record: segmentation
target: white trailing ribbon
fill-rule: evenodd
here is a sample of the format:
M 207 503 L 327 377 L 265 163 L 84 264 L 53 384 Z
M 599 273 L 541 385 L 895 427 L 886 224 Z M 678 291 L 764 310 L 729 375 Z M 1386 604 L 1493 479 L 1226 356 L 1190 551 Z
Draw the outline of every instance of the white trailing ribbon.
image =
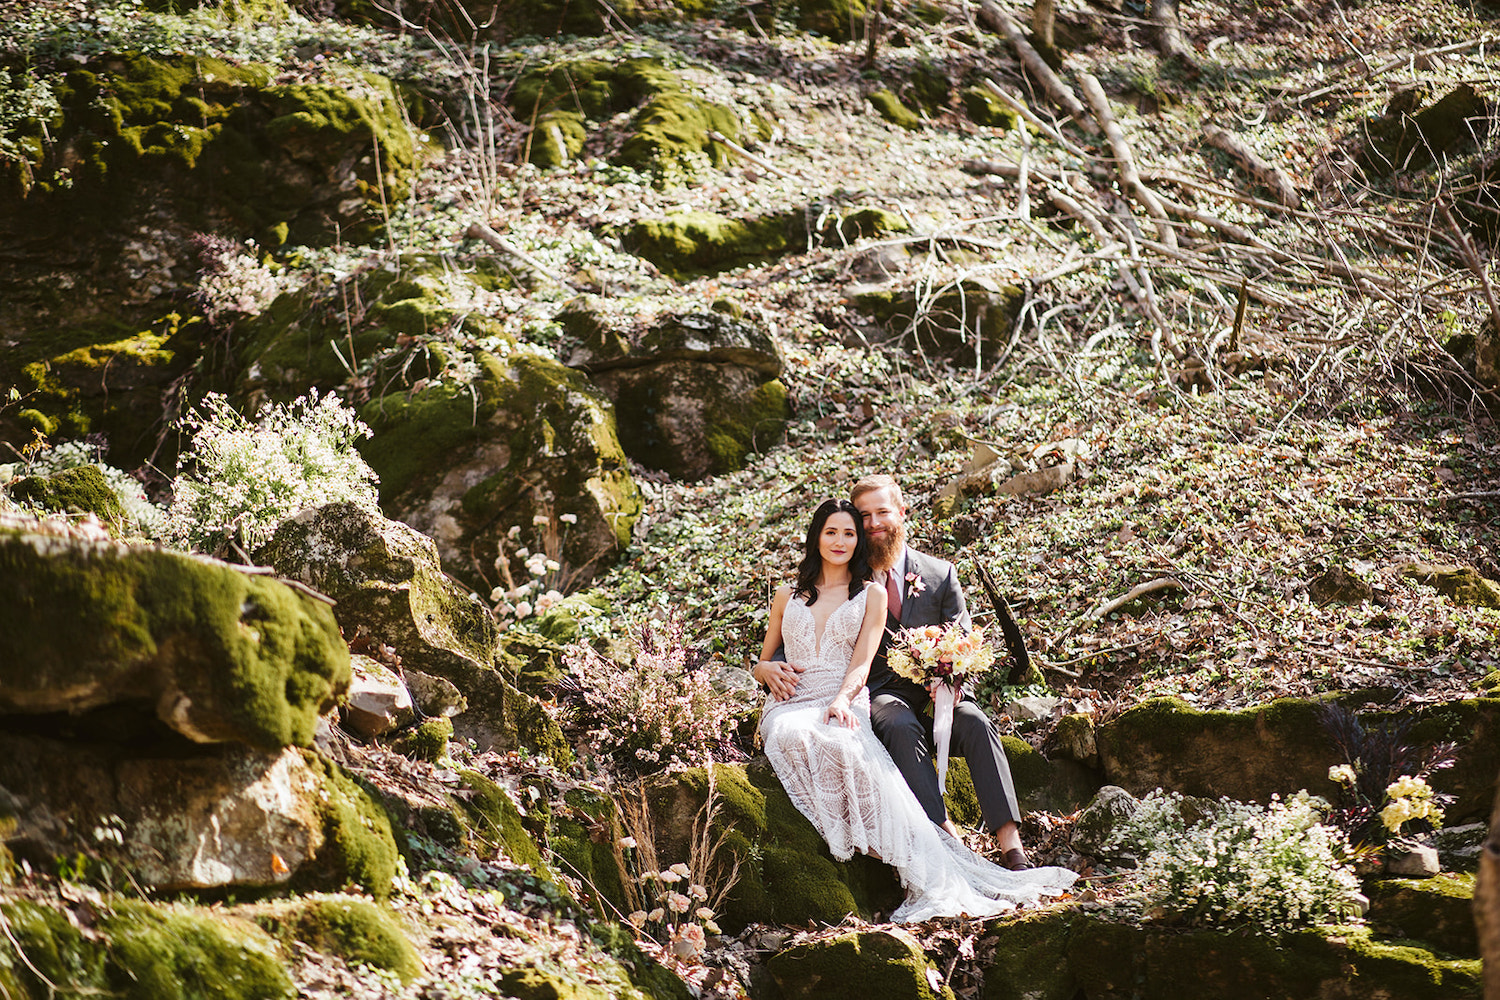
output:
M 946 777 L 953 722 L 954 710 L 961 692 L 953 685 L 948 683 L 939 683 L 933 693 L 934 706 L 933 733 L 937 756 L 936 765 L 940 793 L 946 786 Z

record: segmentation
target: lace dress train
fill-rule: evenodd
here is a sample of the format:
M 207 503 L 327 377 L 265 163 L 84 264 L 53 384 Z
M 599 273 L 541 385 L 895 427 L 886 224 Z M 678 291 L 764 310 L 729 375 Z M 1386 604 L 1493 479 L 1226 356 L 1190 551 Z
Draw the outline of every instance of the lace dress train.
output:
M 864 615 L 867 589 L 842 604 L 827 619 L 822 636 L 817 635 L 813 613 L 798 596 L 790 599 L 783 617 L 783 639 L 788 661 L 804 667 L 794 697 L 782 703 L 769 698 L 762 715 L 761 729 L 768 758 L 795 806 L 818 828 L 836 859 L 845 860 L 857 852 L 874 853 L 896 869 L 907 894 L 904 903 L 891 915 L 894 922 L 915 922 L 937 916 L 994 916 L 1066 890 L 1078 876 L 1064 868 L 1036 868 L 1014 873 L 984 860 L 927 817 L 870 724 L 868 691 L 862 690 L 852 707 L 861 724 L 853 730 L 823 721 L 827 704 L 837 692 L 850 663 Z

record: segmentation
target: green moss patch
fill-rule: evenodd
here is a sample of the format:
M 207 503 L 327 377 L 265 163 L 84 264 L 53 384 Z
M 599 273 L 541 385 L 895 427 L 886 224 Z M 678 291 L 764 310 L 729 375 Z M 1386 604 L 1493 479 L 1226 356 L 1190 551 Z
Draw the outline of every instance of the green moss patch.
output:
M 352 881 L 378 899 L 383 899 L 389 894 L 396 871 L 397 848 L 388 814 L 375 798 L 337 765 L 311 754 L 306 754 L 310 766 L 324 776 L 323 820 L 326 842 L 315 863 L 300 868 L 294 880 L 295 887 L 323 890 L 337 889 Z
M 344 896 L 310 898 L 300 903 L 280 921 L 273 922 L 273 931 L 279 930 L 283 937 L 298 940 L 318 951 L 339 956 L 352 963 L 358 963 L 395 972 L 405 984 L 421 974 L 423 966 L 417 951 L 394 917 L 384 909 L 366 899 Z
M 1372 924 L 1394 936 L 1419 940 L 1453 956 L 1472 958 L 1479 956 L 1473 906 L 1475 879 L 1473 875 L 1446 873 L 1430 879 L 1380 879 L 1367 882 L 1365 889 L 1372 903 L 1368 917 Z
M 872 929 L 844 934 L 795 946 L 772 957 L 766 966 L 786 997 L 816 997 L 828 1000 L 867 1000 L 875 996 L 897 1000 L 936 1000 L 955 996 L 949 988 L 936 989 L 929 977 L 930 965 L 921 945 L 908 932 L 898 929 Z
M 916 130 L 923 126 L 923 120 L 920 115 L 909 108 L 891 91 L 883 89 L 870 93 L 869 98 L 870 103 L 885 120 L 905 129 Z
M 978 86 L 970 86 L 961 91 L 960 97 L 966 114 L 976 124 L 1008 130 L 1013 130 L 1019 121 L 1017 112 L 1000 101 L 986 88 Z
M 46 477 L 26 477 L 11 484 L 8 489 L 12 499 L 34 505 L 45 510 L 79 514 L 92 513 L 117 532 L 126 524 L 126 513 L 121 502 L 96 465 L 87 465 L 63 470 Z
M 275 942 L 253 924 L 201 908 L 111 900 L 86 936 L 61 909 L 21 900 L 0 903 L 0 917 L 8 926 L 7 940 L 0 942 L 0 980 L 15 998 L 53 996 L 52 985 L 63 987 L 65 996 L 105 995 L 137 1000 L 268 1000 L 295 995 Z
M 214 562 L 164 550 L 133 550 L 12 534 L 0 537 L 0 605 L 12 619 L 0 625 L 0 703 L 9 711 L 77 711 L 119 700 L 139 700 L 158 705 L 164 721 L 200 741 L 235 741 L 272 751 L 291 745 L 310 745 L 318 717 L 329 709 L 350 680 L 348 652 L 329 607 L 266 577 L 248 575 Z

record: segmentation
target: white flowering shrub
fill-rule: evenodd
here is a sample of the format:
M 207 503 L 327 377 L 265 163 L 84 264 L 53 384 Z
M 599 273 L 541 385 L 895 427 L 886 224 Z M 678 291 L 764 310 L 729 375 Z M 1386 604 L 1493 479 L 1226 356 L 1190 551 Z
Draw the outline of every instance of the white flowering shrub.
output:
M 218 235 L 200 234 L 194 237 L 201 264 L 199 283 L 194 295 L 209 322 L 220 324 L 233 316 L 256 316 L 284 290 L 284 282 L 262 257 L 254 241 L 240 243 Z
M 1187 821 L 1181 795 L 1157 790 L 1142 800 L 1140 808 L 1112 839 L 1109 847 L 1135 854 L 1141 861 L 1134 877 L 1146 912 L 1174 921 L 1205 927 L 1250 927 L 1271 934 L 1299 927 L 1355 919 L 1359 913 L 1354 901 L 1360 883 L 1346 859 L 1350 852 L 1342 833 L 1322 822 L 1328 804 L 1303 791 L 1284 802 L 1275 796 L 1266 807 L 1220 798 L 1196 824 Z
M 654 773 L 666 766 L 687 766 L 708 754 L 719 760 L 744 758 L 734 739 L 738 718 L 747 707 L 732 694 L 714 689 L 713 672 L 703 656 L 685 646 L 682 622 L 673 619 L 663 624 L 647 623 L 633 635 L 636 651 L 633 664 L 616 664 L 581 642 L 569 647 L 565 657 L 571 676 L 564 723 L 577 734 L 578 742 L 606 763 L 626 773 Z
M 203 409 L 190 412 L 180 424 L 194 433 L 192 443 L 182 454 L 166 529 L 168 539 L 201 551 L 210 551 L 238 533 L 252 548 L 266 541 L 280 522 L 300 510 L 336 501 L 351 501 L 374 510 L 377 506 L 376 475 L 355 449 L 357 439 L 370 436 L 369 428 L 334 396 L 319 397 L 316 391 L 287 405 L 270 405 L 253 423 L 235 411 L 224 396 L 213 392 L 203 400 Z

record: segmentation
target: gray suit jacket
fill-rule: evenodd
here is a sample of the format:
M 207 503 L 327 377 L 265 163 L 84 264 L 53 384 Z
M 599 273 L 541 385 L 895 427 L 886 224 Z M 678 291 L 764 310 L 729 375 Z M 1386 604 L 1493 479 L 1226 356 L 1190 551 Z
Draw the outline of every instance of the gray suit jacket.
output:
M 957 621 L 966 629 L 972 626 L 954 564 L 907 548 L 906 574 L 916 574 L 923 583 L 919 592 L 914 581 L 903 580 L 903 597 L 900 621 L 888 613 L 885 632 L 872 666 L 867 684 L 872 697 L 881 693 L 897 694 L 918 710 L 925 707 L 929 699 L 927 692 L 917 684 L 892 672 L 887 664 L 887 652 L 893 637 L 900 629 Z

